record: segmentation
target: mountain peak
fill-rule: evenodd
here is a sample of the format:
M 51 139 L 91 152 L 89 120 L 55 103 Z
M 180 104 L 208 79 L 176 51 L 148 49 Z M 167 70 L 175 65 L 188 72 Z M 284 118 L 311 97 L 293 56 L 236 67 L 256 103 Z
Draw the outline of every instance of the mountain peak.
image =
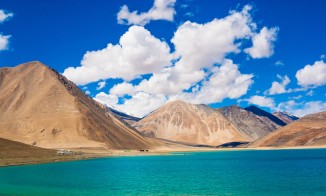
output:
M 224 143 L 235 141 L 247 141 L 250 139 L 241 133 L 219 112 L 203 104 L 191 104 L 178 100 L 174 100 L 159 108 L 133 125 L 145 135 L 164 139 L 195 144 L 202 144 L 215 146 Z
M 0 115 L 0 137 L 38 146 L 48 148 L 55 148 L 96 147 L 101 147 L 105 146 L 112 149 L 140 149 L 149 148 L 154 144 L 147 139 L 142 137 L 137 131 L 132 128 L 127 126 L 115 116 L 110 115 L 108 110 L 102 107 L 78 88 L 75 84 L 53 69 L 38 61 L 32 61 L 13 68 L 8 68 L 4 71 L 0 72 Z
M 255 114 L 259 116 L 263 116 L 268 118 L 277 124 L 281 126 L 285 126 L 286 124 L 286 123 L 282 121 L 282 120 L 270 113 L 256 106 L 252 105 L 250 106 L 245 108 L 245 110 L 246 110 Z

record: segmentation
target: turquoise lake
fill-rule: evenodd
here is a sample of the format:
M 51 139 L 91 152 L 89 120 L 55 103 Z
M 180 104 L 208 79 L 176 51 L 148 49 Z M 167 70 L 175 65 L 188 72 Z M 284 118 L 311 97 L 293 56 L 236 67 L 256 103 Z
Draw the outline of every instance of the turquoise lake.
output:
M 69 162 L 9 167 L 0 168 L 0 195 L 242 195 L 326 195 L 326 149 L 308 149 L 304 150 L 229 151 L 190 153 L 180 153 L 168 155 L 154 156 L 119 157 L 107 158 Z

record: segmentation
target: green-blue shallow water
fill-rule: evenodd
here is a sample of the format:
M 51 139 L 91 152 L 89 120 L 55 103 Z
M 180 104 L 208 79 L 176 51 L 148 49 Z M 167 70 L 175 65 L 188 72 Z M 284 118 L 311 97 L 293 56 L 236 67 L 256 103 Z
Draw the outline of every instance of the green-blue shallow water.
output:
M 8 167 L 0 168 L 0 194 L 19 195 L 242 195 L 326 195 L 326 149 L 311 149 L 305 150 L 229 151 L 209 152 L 178 154 L 159 156 L 119 157 L 59 163 Z

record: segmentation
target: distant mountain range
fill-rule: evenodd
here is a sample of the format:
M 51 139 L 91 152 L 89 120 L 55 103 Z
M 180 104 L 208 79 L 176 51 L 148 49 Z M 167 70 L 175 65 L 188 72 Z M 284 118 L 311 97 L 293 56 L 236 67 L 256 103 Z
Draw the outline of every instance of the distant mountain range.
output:
M 134 127 L 147 136 L 153 137 L 196 144 L 214 145 L 214 146 L 233 141 L 251 141 L 251 138 L 236 129 L 236 127 L 225 118 L 222 114 L 211 108 L 205 105 L 197 105 L 191 104 L 181 101 L 171 101 L 148 115 L 138 122 L 134 124 Z
M 277 117 L 281 120 L 287 124 L 291 123 L 292 122 L 299 119 L 299 118 L 293 115 L 283 111 L 284 112 L 274 112 L 273 115 Z
M 221 112 L 238 130 L 250 136 L 251 140 L 252 141 L 268 134 L 285 125 L 285 123 L 276 117 L 269 113 L 255 106 L 251 106 L 247 108 L 243 109 L 238 106 L 231 106 L 222 108 L 216 110 Z
M 192 104 L 177 100 L 169 102 L 141 119 L 131 116 L 90 98 L 73 83 L 57 72 L 39 62 L 30 62 L 11 68 L 0 68 L 0 137 L 8 140 L 0 140 L 0 143 L 9 140 L 40 147 L 53 149 L 62 148 L 93 148 L 116 149 L 154 149 L 168 144 L 169 148 L 174 147 L 169 142 L 192 146 L 233 147 L 239 145 L 243 146 L 248 142 L 250 147 L 276 146 L 326 145 L 326 113 L 324 112 L 310 115 L 298 120 L 298 118 L 285 112 L 276 112 L 272 114 L 255 106 L 244 108 L 237 106 L 231 106 L 215 109 L 203 104 Z

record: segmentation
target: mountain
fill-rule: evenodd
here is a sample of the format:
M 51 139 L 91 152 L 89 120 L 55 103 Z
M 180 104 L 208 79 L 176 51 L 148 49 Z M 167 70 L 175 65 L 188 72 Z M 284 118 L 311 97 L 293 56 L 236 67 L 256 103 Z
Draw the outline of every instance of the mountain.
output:
M 280 126 L 284 126 L 287 124 L 281 120 L 277 117 L 272 114 L 261 109 L 257 107 L 252 105 L 252 106 L 247 107 L 244 109 L 255 114 L 256 115 L 261 117 L 261 118 L 265 120 L 269 120 L 275 123 Z
M 91 147 L 103 147 L 111 149 L 139 149 L 150 148 L 155 144 L 150 140 L 142 136 L 135 130 L 127 126 L 120 120 L 110 113 L 106 108 L 101 106 L 79 89 L 76 85 L 54 70 L 46 66 L 39 62 L 29 62 L 13 68 L 0 68 L 0 137 L 11 140 L 46 148 L 68 148 Z
M 269 146 L 273 147 L 290 146 L 290 147 L 297 146 L 311 146 L 326 145 L 326 111 L 318 113 L 309 115 L 302 118 L 286 126 L 281 128 L 274 132 L 256 141 L 249 145 L 249 147 L 256 147 Z
M 251 107 L 248 109 L 244 109 L 237 106 L 227 106 L 229 107 L 225 107 L 217 109 L 217 111 L 218 111 L 224 115 L 238 130 L 249 136 L 252 140 L 252 141 L 259 138 L 271 133 L 272 132 L 281 126 L 273 121 L 269 117 L 272 116 L 272 115 L 258 108 L 255 108 Z M 251 111 L 251 110 L 255 111 L 255 113 Z M 270 116 L 268 117 L 265 116 Z
M 129 125 L 131 126 L 140 120 L 142 118 L 135 117 L 131 115 L 127 114 L 117 110 L 113 107 L 103 102 L 102 101 L 95 98 L 94 100 L 106 107 L 107 107 L 107 108 L 112 114 L 113 115 L 121 120 L 125 121 Z
M 195 144 L 213 145 L 214 146 L 230 142 L 242 142 L 251 141 L 251 138 L 241 132 L 238 131 L 236 127 L 231 124 L 222 114 L 205 105 L 197 105 L 186 103 L 182 101 L 172 101 L 159 108 L 133 125 L 145 135 L 170 140 Z
M 274 112 L 273 115 L 277 117 L 281 120 L 287 124 L 291 123 L 292 122 L 299 119 L 299 118 L 286 112 L 282 111 L 283 112 Z

